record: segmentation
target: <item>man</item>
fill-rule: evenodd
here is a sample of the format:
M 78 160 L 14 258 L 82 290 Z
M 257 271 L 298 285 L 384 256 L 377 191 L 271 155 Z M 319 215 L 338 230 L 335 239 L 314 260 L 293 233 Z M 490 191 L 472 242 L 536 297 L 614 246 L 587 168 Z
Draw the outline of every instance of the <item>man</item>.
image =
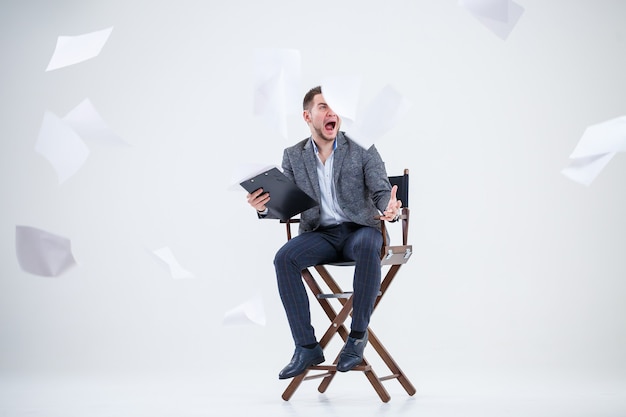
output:
M 382 158 L 374 146 L 367 150 L 358 145 L 339 130 L 341 121 L 325 101 L 320 87 L 315 87 L 306 94 L 303 101 L 303 118 L 310 128 L 311 136 L 297 144 L 284 150 L 282 165 L 283 172 L 320 205 L 300 213 L 299 236 L 288 241 L 277 253 L 274 260 L 279 292 L 296 347 L 291 362 L 278 374 L 281 380 L 301 374 L 308 366 L 320 364 L 325 360 L 311 324 L 308 297 L 300 274 L 304 268 L 344 259 L 356 262 L 353 281 L 353 311 L 349 337 L 341 353 L 337 366 L 338 371 L 345 372 L 360 364 L 367 341 L 367 330 L 374 303 L 379 291 L 381 277 L 380 254 L 382 243 L 380 220 L 394 221 L 398 219 L 401 202 L 396 199 L 396 187 L 391 188 Z M 260 218 L 277 218 L 266 205 L 272 196 L 260 189 L 247 195 L 248 203 L 257 210 Z

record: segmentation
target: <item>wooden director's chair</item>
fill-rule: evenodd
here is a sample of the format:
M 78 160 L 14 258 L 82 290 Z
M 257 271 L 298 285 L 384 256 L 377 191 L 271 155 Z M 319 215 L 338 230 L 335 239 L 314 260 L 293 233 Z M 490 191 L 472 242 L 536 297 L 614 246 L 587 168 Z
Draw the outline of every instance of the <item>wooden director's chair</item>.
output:
M 344 323 L 352 311 L 352 293 L 343 291 L 324 265 L 317 265 L 313 267 L 332 293 L 324 293 L 309 268 L 302 270 L 302 277 L 328 317 L 331 323 L 319 342 L 322 349 L 326 347 L 335 334 L 339 334 L 345 343 L 348 337 L 349 332 Z M 391 184 L 398 186 L 397 195 L 403 206 L 399 222 L 402 226 L 402 245 L 393 246 L 388 243 L 385 221 L 381 221 L 383 244 L 381 251 L 381 268 L 388 267 L 387 271 L 382 280 L 379 293 L 374 306 L 375 310 L 398 272 L 401 266 L 407 262 L 412 253 L 412 245 L 408 245 L 409 210 L 408 206 L 409 180 L 408 168 L 402 176 L 389 177 Z M 378 377 L 369 362 L 364 358 L 361 364 L 351 370 L 363 372 L 383 402 L 388 402 L 391 397 L 381 382 L 396 378 L 409 395 L 414 395 L 416 390 L 404 373 L 397 364 L 372 330 L 368 327 L 368 341 L 391 372 L 389 376 Z M 283 393 L 282 397 L 286 402 L 290 399 L 303 381 L 307 380 L 323 378 L 318 388 L 319 393 L 324 393 L 337 373 L 336 365 L 339 358 L 339 353 L 332 365 L 318 365 L 309 367 L 305 372 L 294 377 Z M 280 223 L 286 223 L 287 238 L 292 239 L 291 224 L 298 223 L 300 219 L 289 219 Z M 333 307 L 330 300 L 337 300 L 340 304 L 338 313 Z M 347 266 L 354 265 L 354 262 L 339 262 L 330 265 Z M 313 375 L 308 375 L 310 371 L 324 371 Z

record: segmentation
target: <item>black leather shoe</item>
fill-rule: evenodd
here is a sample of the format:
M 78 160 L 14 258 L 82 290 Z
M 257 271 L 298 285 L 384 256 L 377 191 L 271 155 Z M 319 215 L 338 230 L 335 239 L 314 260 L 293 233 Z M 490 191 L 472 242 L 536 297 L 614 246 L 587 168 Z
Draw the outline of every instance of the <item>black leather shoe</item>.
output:
M 340 372 L 346 372 L 357 366 L 362 362 L 364 349 L 367 343 L 368 337 L 366 333 L 362 339 L 357 339 L 350 336 L 340 354 L 339 360 L 337 364 L 337 370 Z
M 285 379 L 293 377 L 302 373 L 310 366 L 319 364 L 325 361 L 322 349 L 319 344 L 315 348 L 309 349 L 300 346 L 296 346 L 293 356 L 289 364 L 280 371 L 279 375 L 279 379 Z

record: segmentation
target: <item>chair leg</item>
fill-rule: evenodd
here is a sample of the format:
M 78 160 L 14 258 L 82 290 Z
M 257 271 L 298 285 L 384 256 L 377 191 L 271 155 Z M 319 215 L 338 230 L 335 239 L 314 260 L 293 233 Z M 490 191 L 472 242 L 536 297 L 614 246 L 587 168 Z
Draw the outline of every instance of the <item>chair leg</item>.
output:
M 377 352 L 383 361 L 393 374 L 386 379 L 396 378 L 403 387 L 407 393 L 412 396 L 417 392 L 415 388 L 395 361 L 388 352 L 374 333 L 368 328 L 368 335 L 370 344 Z
M 293 395 L 300 385 L 304 380 L 307 373 L 309 373 L 307 369 L 305 372 L 299 375 L 295 376 L 284 391 L 282 395 L 283 400 L 288 401 Z
M 381 382 L 380 378 L 379 378 L 372 369 L 368 371 L 364 371 L 365 375 L 383 402 L 389 402 L 391 398 L 390 394 L 388 392 Z

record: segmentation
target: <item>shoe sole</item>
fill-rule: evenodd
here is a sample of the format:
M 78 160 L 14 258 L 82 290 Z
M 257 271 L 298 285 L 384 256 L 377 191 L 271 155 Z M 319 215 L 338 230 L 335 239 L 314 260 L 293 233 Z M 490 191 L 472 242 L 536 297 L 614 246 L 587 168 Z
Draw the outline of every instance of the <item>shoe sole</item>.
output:
M 312 362 L 310 366 L 314 365 L 318 365 L 324 362 L 326 357 L 322 356 L 318 358 L 317 358 L 313 361 Z

